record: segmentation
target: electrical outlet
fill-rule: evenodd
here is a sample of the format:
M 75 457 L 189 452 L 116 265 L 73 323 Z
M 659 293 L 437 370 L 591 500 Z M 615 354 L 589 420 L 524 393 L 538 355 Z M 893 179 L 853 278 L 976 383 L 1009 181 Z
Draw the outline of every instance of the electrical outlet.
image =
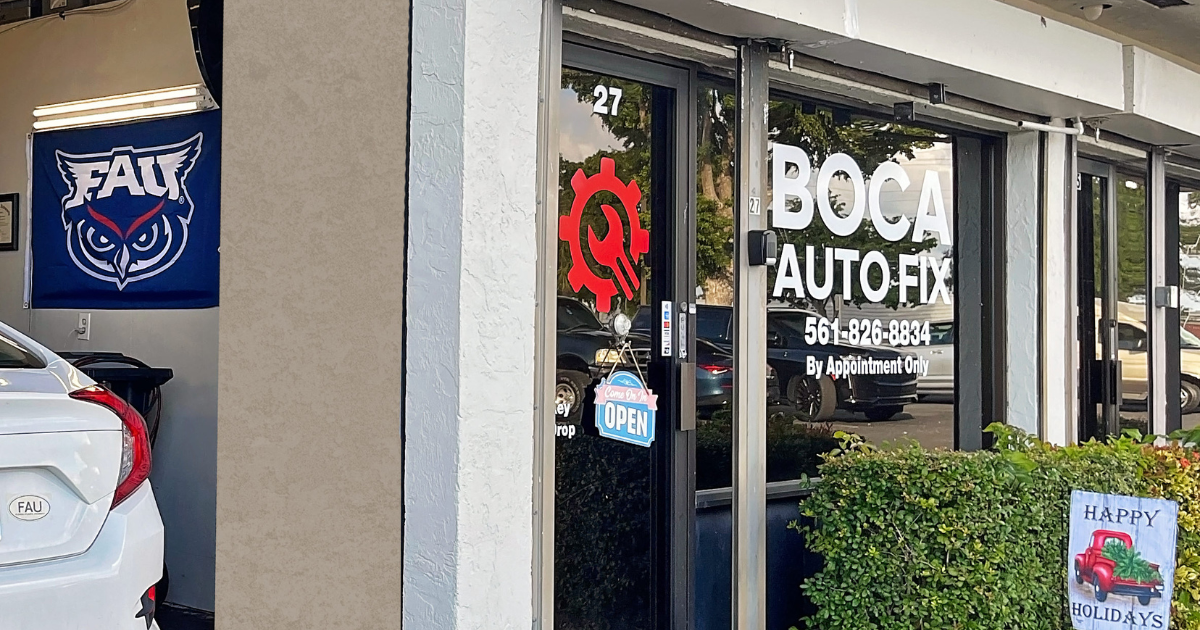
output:
M 90 340 L 91 326 L 91 313 L 80 313 L 79 315 L 77 327 L 75 331 L 78 340 Z

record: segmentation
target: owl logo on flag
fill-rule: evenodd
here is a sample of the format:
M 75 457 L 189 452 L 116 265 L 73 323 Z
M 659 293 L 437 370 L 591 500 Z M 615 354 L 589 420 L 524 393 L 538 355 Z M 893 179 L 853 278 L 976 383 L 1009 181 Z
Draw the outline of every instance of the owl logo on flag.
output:
M 107 152 L 78 155 L 55 151 L 57 168 L 69 190 L 61 199 L 62 219 L 69 256 L 79 269 L 91 277 L 114 284 L 119 291 L 132 283 L 150 278 L 170 268 L 186 249 L 194 205 L 187 188 L 187 177 L 203 150 L 203 132 L 183 141 L 169 145 L 143 148 L 125 147 L 114 148 Z

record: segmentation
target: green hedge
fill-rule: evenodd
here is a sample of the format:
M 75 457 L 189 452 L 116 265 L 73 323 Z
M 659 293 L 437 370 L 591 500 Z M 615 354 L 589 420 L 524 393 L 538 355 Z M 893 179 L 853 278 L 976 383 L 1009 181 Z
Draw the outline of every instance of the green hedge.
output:
M 1200 620 L 1187 614 L 1193 602 L 1200 602 L 1195 570 L 1200 567 L 1200 502 L 1197 469 L 1179 463 L 1188 453 L 1178 448 L 1163 450 L 1143 445 L 1140 436 L 1056 449 L 994 424 L 999 450 L 973 453 L 923 450 L 913 444 L 881 452 L 848 435 L 845 448 L 828 457 L 820 470 L 822 481 L 800 509 L 816 523 L 804 529 L 810 549 L 825 556 L 824 569 L 801 586 L 819 611 L 806 622 L 811 629 L 918 629 L 1057 630 L 1071 627 L 1067 612 L 1067 545 L 1070 493 L 1074 489 L 1142 496 L 1185 496 L 1193 502 L 1181 506 L 1181 567 L 1176 577 L 1191 580 L 1178 585 L 1172 628 L 1199 630 Z

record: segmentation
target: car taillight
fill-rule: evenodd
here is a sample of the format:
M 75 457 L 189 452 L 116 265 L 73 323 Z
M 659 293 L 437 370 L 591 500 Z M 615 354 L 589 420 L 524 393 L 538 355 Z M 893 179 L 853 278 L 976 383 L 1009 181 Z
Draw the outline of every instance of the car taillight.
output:
M 156 586 L 151 586 L 143 595 L 140 599 L 141 608 L 134 618 L 144 619 L 148 629 L 152 626 L 156 615 L 157 601 L 156 590 Z
M 151 469 L 151 449 L 146 425 L 142 416 L 125 401 L 110 391 L 100 386 L 92 386 L 71 392 L 72 398 L 100 405 L 114 412 L 122 422 L 123 444 L 118 482 L 113 501 L 112 508 L 116 507 L 132 494 L 149 476 Z
M 732 370 L 732 368 L 728 366 L 718 365 L 699 365 L 700 368 L 705 370 L 709 372 L 714 375 L 718 376 L 726 373 Z

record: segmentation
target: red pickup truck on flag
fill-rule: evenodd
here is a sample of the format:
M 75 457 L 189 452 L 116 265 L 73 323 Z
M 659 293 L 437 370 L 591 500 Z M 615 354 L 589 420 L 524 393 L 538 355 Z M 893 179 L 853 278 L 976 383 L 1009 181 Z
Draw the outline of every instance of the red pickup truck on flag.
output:
M 1144 560 L 1134 548 L 1131 536 L 1123 532 L 1097 529 L 1092 535 L 1091 545 L 1083 552 L 1076 556 L 1074 566 L 1074 577 L 1078 584 L 1088 583 L 1092 585 L 1095 598 L 1098 602 L 1106 602 L 1109 593 L 1136 597 L 1140 604 L 1149 605 L 1152 599 L 1162 597 L 1163 579 L 1158 565 Z

